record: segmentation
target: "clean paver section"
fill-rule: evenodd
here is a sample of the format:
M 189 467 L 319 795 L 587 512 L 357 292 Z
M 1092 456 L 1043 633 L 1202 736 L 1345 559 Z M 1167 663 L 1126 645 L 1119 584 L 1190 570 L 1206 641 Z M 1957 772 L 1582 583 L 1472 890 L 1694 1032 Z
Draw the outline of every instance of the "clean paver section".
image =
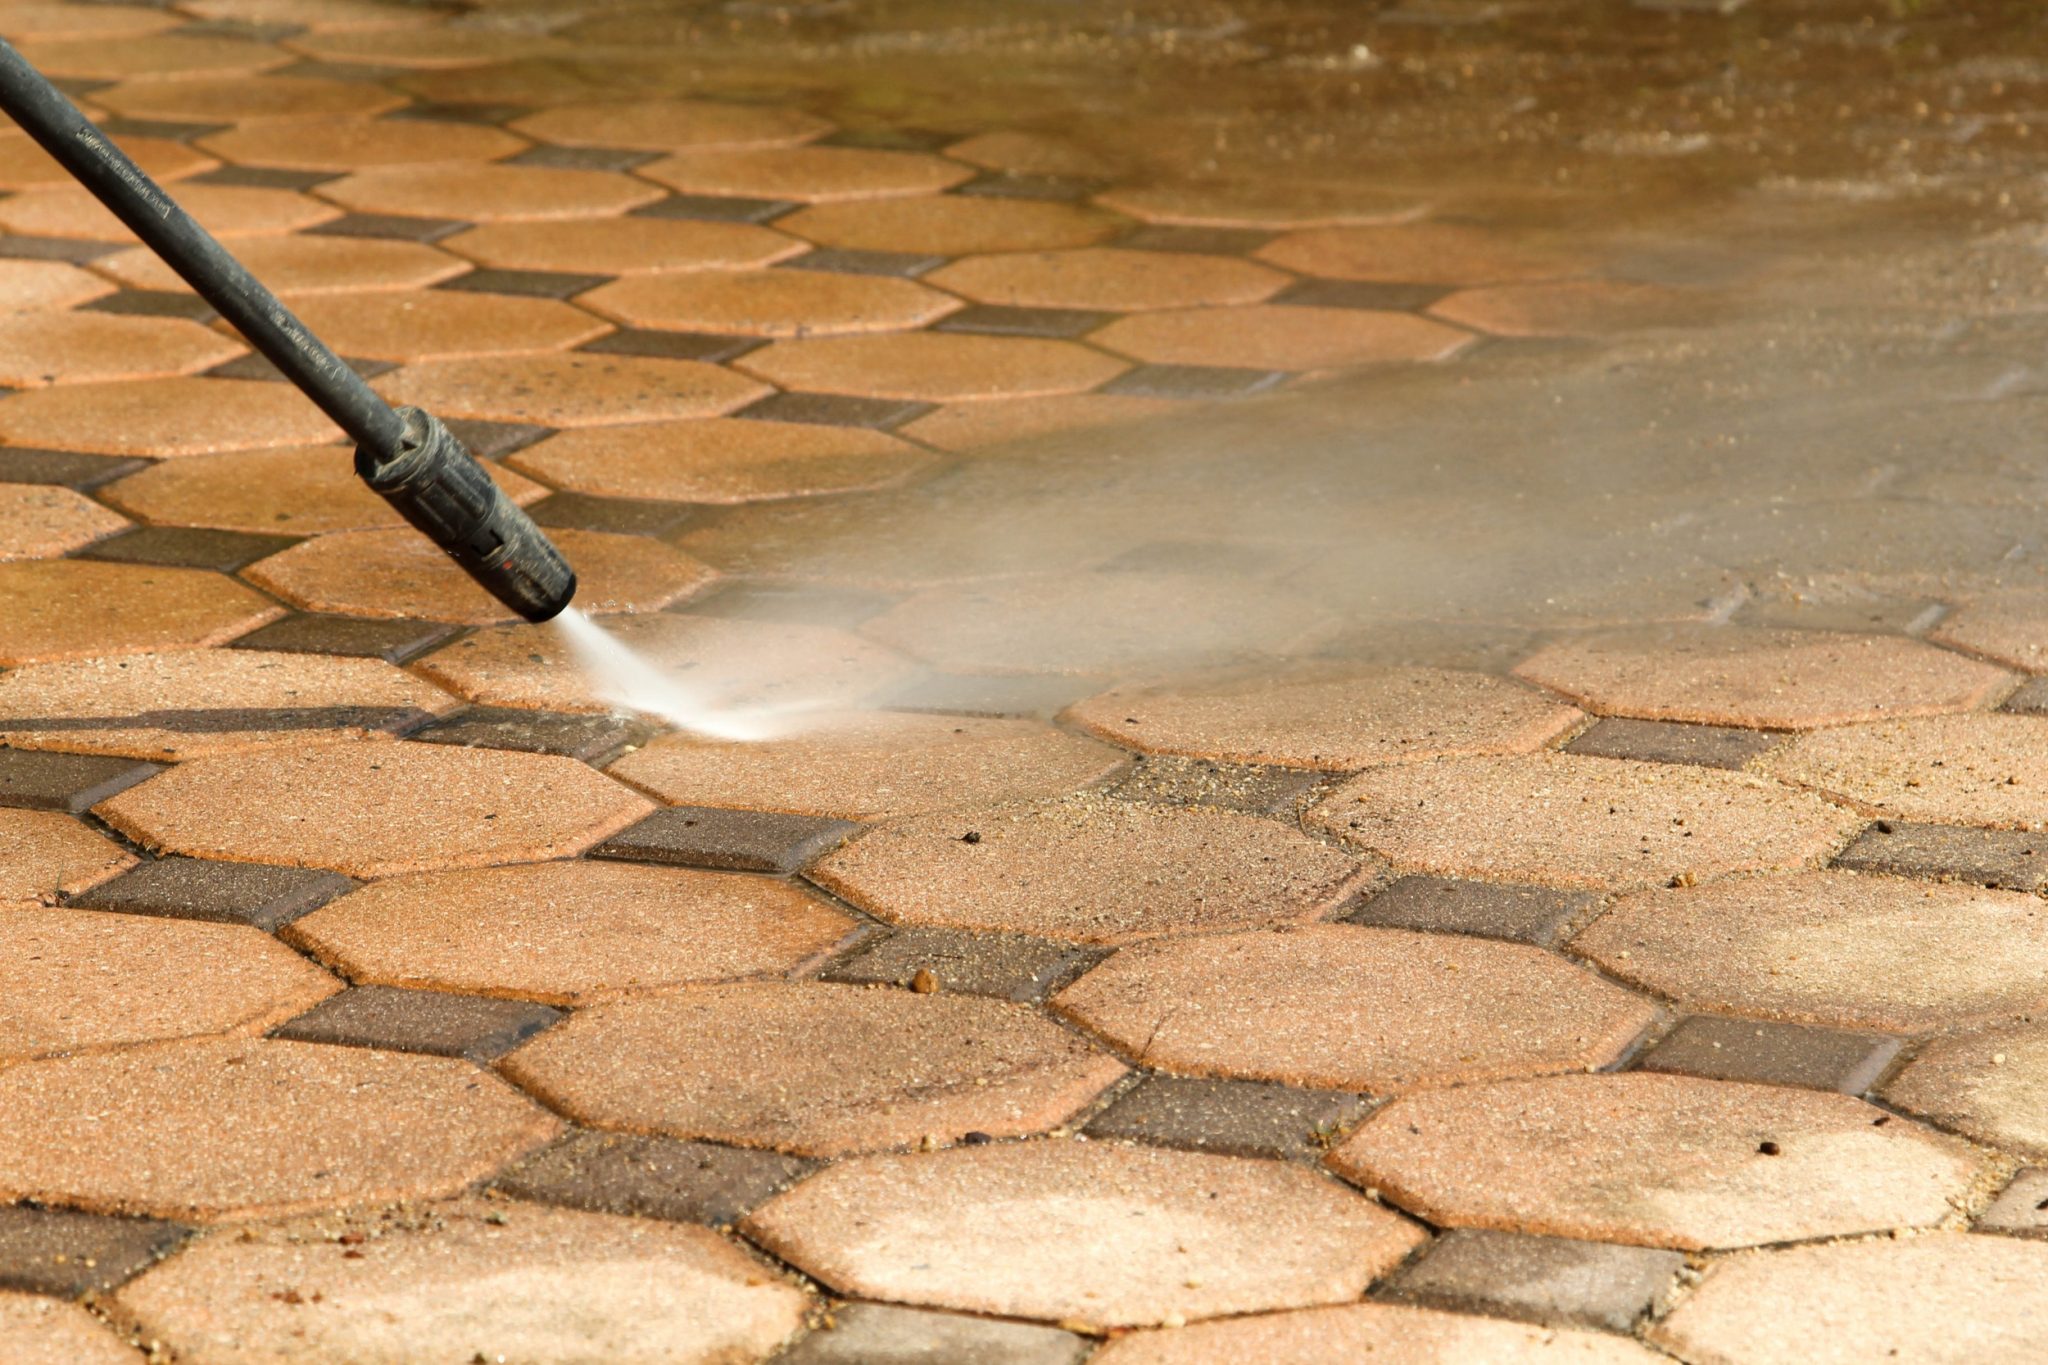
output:
M 2037 1161 L 2048 1161 L 2048 1027 L 2039 1022 L 1935 1040 L 1923 1046 L 1911 1062 L 1883 1087 L 1883 1098 L 1930 1121 L 2006 1151 Z
M 1931 823 L 2027 830 L 2048 829 L 2048 808 L 2033 783 L 2048 755 L 2048 717 L 2000 714 L 1948 716 L 1836 728 L 1809 734 L 1757 760 L 1755 766 L 1779 778 L 1838 795 L 1881 815 Z
M 1666 1358 L 1627 1339 L 1597 1332 L 1541 1327 L 1436 1310 L 1380 1304 L 1359 1304 L 1260 1315 L 1166 1331 L 1139 1332 L 1120 1337 L 1092 1359 L 1102 1365 L 1200 1365 L 1225 1359 L 1244 1365 L 1287 1365 L 1304 1360 L 1389 1359 L 1450 1362 L 1483 1360 L 1508 1365 L 1564 1365 L 1646 1365 Z

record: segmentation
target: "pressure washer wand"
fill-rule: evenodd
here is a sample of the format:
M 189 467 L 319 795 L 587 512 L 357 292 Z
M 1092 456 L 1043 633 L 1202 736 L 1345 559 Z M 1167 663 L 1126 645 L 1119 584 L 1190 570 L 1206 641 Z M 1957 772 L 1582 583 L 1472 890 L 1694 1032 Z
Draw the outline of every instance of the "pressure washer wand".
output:
M 567 607 L 577 587 L 574 573 L 556 548 L 436 417 L 414 406 L 394 410 L 13 48 L 0 40 L 0 107 L 355 441 L 357 474 L 505 605 L 530 621 L 546 621 Z

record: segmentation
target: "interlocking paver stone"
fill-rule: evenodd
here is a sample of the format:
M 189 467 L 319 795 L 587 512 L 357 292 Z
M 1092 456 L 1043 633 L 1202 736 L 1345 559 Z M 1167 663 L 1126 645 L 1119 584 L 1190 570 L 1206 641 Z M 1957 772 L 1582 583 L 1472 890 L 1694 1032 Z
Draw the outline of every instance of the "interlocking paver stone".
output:
M 556 299 L 443 289 L 418 291 L 313 295 L 294 300 L 294 310 L 306 325 L 342 355 L 403 362 L 562 350 L 592 340 L 610 330 L 606 323 Z
M 1729 769 L 1742 769 L 1754 758 L 1781 741 L 1778 735 L 1744 728 L 1609 717 L 1599 720 L 1564 746 L 1564 753 L 1665 763 L 1681 763 Z
M 1115 233 L 1115 220 L 1076 205 L 1012 199 L 945 196 L 849 202 L 808 206 L 777 220 L 777 229 L 825 246 L 859 250 L 911 252 L 944 257 L 1018 251 L 1042 251 L 1093 246 Z
M 359 212 L 484 221 L 529 220 L 609 216 L 661 199 L 664 191 L 648 182 L 612 172 L 479 163 L 424 166 L 401 166 L 358 171 L 321 187 L 320 195 L 345 208 Z
M 1323 779 L 1314 771 L 1271 766 L 1226 764 L 1208 760 L 1141 754 L 1134 758 L 1126 775 L 1101 789 L 1116 799 L 1171 806 L 1204 806 L 1253 814 L 1290 816 L 1322 789 Z
M 623 993 L 792 970 L 828 951 L 854 928 L 850 919 L 794 886 L 764 879 L 690 870 L 577 861 L 387 878 L 327 906 L 293 925 L 288 937 L 359 981 L 580 1005 Z
M 1796 1086 L 1860 1095 L 1866 1092 L 1896 1057 L 1901 1045 L 1897 1038 L 1775 1022 L 1698 1015 L 1686 1018 L 1639 1059 L 1640 1069 L 1724 1080 Z
M 340 210 L 305 194 L 285 189 L 187 183 L 178 187 L 178 204 L 217 238 L 234 241 L 301 230 L 338 217 Z M 134 237 L 124 224 L 85 190 L 74 187 L 54 187 L 23 192 L 0 202 L 0 228 L 26 236 L 51 237 L 129 244 Z
M 1332 224 L 1404 222 L 1417 216 L 1424 206 L 1411 196 L 1385 193 L 1374 188 L 1328 182 L 1292 185 L 1195 179 L 1182 182 L 1120 188 L 1098 196 L 1099 202 L 1147 222 L 1220 228 L 1309 228 Z
M 259 1032 L 337 992 L 341 983 L 263 934 L 247 927 L 161 920 L 80 910 L 0 909 L 0 989 L 8 1003 L 0 1024 L 0 1063 L 190 1036 Z
M 1385 1304 L 1360 1304 L 1257 1316 L 1177 1330 L 1133 1333 L 1114 1341 L 1094 1358 L 1100 1365 L 1199 1365 L 1206 1361 L 1227 1360 L 1243 1365 L 1286 1365 L 1310 1359 L 1394 1359 L 1443 1362 L 1481 1360 L 1504 1365 L 1547 1365 L 1551 1362 L 1570 1362 L 1574 1365 L 1649 1365 L 1664 1358 L 1629 1340 L 1598 1332 L 1533 1326 L 1467 1314 Z
M 287 653 L 331 654 L 347 657 L 379 658 L 394 663 L 403 662 L 445 639 L 458 628 L 445 623 L 413 620 L 384 620 L 292 613 L 232 641 L 232 648 L 252 648 Z
M 229 35 L 173 33 L 129 34 L 112 43 L 101 36 L 57 38 L 41 35 L 20 45 L 24 57 L 51 77 L 117 80 L 134 77 L 172 78 L 220 73 L 249 73 L 290 63 L 292 54 L 269 44 Z
M 1104 951 L 1024 935 L 968 933 L 954 930 L 909 928 L 876 934 L 861 940 L 857 948 L 821 973 L 821 979 L 849 983 L 882 984 L 989 995 L 1022 1003 L 1037 1003 L 1099 960 Z
M 830 123 L 794 109 L 679 99 L 646 99 L 614 103 L 572 104 L 554 107 L 513 121 L 513 130 L 545 142 L 568 146 L 628 147 L 667 150 L 694 147 L 743 147 L 784 145 L 807 141 L 832 130 Z
M 1070 342 L 1018 337 L 996 337 L 924 332 L 890 336 L 852 336 L 778 341 L 741 359 L 739 367 L 789 389 L 938 402 L 994 397 L 1015 397 L 1076 392 L 1093 388 L 1127 368 L 1122 362 Z
M 0 666 L 14 666 L 37 661 L 87 658 L 111 653 L 193 648 L 229 640 L 282 614 L 280 608 L 241 585 L 203 571 L 65 560 L 0 563 Z
M 178 1225 L 157 1220 L 120 1218 L 24 1204 L 0 1205 L 0 1288 L 69 1299 L 110 1289 L 133 1276 L 182 1241 L 187 1232 Z
M 1616 281 L 1592 280 L 1500 285 L 1457 292 L 1431 306 L 1431 315 L 1479 331 L 1507 337 L 1576 337 L 1697 324 L 1705 320 L 1708 305 L 1705 295 L 1656 285 Z
M 1336 1136 L 1369 1108 L 1367 1097 L 1354 1093 L 1312 1090 L 1261 1083 L 1154 1075 L 1126 1090 L 1088 1122 L 1085 1131 L 1089 1137 L 1127 1140 L 1240 1157 L 1318 1158 Z
M 916 152 L 831 146 L 786 146 L 782 147 L 712 148 L 679 152 L 640 168 L 641 176 L 687 194 L 815 202 L 884 198 L 935 194 L 972 178 L 974 171 L 956 162 Z
M 2044 626 L 2048 626 L 2048 593 L 2015 588 L 1965 602 L 1940 621 L 1930 633 L 1932 638 L 2031 674 L 2048 672 L 2048 646 L 2044 646 Z
M 1200 809 L 1170 810 L 1078 797 L 1058 801 L 964 809 L 917 817 L 880 827 L 819 863 L 812 877 L 858 906 L 892 922 L 981 930 L 1021 932 L 1080 942 L 1111 942 L 1186 930 L 1249 927 L 1319 918 L 1344 898 L 1371 868 L 1280 825 L 1252 817 Z
M 1624 889 L 1747 871 L 1784 870 L 1815 862 L 1839 845 L 1861 821 L 1851 812 L 1747 774 L 1545 753 L 1519 757 L 1465 759 L 1373 769 L 1340 789 L 1310 813 L 1309 823 L 1388 858 L 1404 871 L 1604 889 Z M 1417 808 L 1434 813 L 1426 823 L 1413 819 Z
M 632 276 L 592 290 L 580 298 L 578 305 L 626 325 L 726 335 L 789 337 L 896 331 L 929 323 L 961 307 L 957 300 L 905 279 L 814 271 L 702 271 Z
M 999 1361 L 1006 1365 L 1077 1365 L 1090 1346 L 1083 1338 L 1057 1328 L 871 1303 L 852 1303 L 833 1307 L 830 1318 L 776 1358 L 777 1365 L 922 1365 L 943 1361 Z
M 1379 226 L 1312 228 L 1283 236 L 1255 252 L 1259 259 L 1313 276 L 1384 283 L 1485 284 L 1539 280 L 1581 273 L 1584 265 L 1569 253 L 1535 246 L 1504 232 L 1449 223 L 1416 223 Z
M 779 1153 L 637 1134 L 577 1130 L 559 1143 L 529 1156 L 508 1169 L 494 1183 L 494 1188 L 520 1198 L 591 1211 L 725 1226 L 816 1168 L 816 1162 Z
M 97 543 L 78 553 L 80 558 L 111 562 L 205 569 L 228 573 L 290 546 L 292 538 L 235 531 L 173 527 L 142 527 Z
M 11 311 L 23 311 L 61 309 L 102 297 L 113 292 L 113 287 L 106 282 L 70 264 L 41 260 L 0 260 L 0 301 Z
M 530 1002 L 365 984 L 338 994 L 271 1030 L 270 1037 L 302 1041 L 466 1058 L 481 1063 L 494 1059 L 561 1019 L 560 1010 Z
M 346 236 L 297 234 L 289 236 L 258 238 L 236 243 L 235 256 L 274 292 L 293 299 L 297 309 L 308 296 L 419 289 L 463 273 L 463 261 L 415 242 Z M 190 288 L 149 250 L 140 247 L 111 254 L 92 263 L 95 271 L 135 290 L 184 291 Z
M 508 269 L 567 271 L 627 275 L 708 270 L 740 270 L 762 267 L 804 252 L 805 244 L 782 234 L 750 224 L 667 220 L 636 216 L 616 218 L 487 223 L 441 240 L 439 247 L 487 266 Z
M 192 760 L 112 798 L 96 809 L 110 824 L 143 843 L 177 854 L 329 869 L 361 877 L 569 856 L 628 826 L 652 807 L 645 799 L 570 759 L 503 751 L 406 744 L 342 744 L 301 751 L 273 750 Z
M 134 863 L 134 856 L 69 816 L 58 811 L 0 808 L 0 906 L 20 906 L 54 902 L 60 895 L 76 894 L 112 877 Z
M 1045 1141 L 962 1147 L 926 1155 L 873 1156 L 839 1163 L 754 1212 L 743 1224 L 751 1238 L 840 1292 L 897 1302 L 1093 1326 L 1126 1326 L 1352 1300 L 1424 1239 L 1421 1229 L 1290 1164 L 1088 1142 Z
M 966 451 L 1013 442 L 1023 442 L 1048 434 L 1131 422 L 1174 409 L 1170 400 L 1098 393 L 966 402 L 944 407 L 903 425 L 901 433 L 947 451 Z
M 596 1359 L 638 1365 L 661 1361 L 757 1361 L 800 1328 L 808 1300 L 802 1291 L 721 1236 L 694 1226 L 514 1203 L 466 1201 L 411 1213 L 349 1219 L 342 1231 L 332 1219 L 309 1220 L 207 1238 L 119 1292 L 119 1308 L 183 1357 L 264 1365 L 339 1365 L 410 1358 L 495 1359 L 500 1353 L 545 1365 Z
M 2009 1152 L 2036 1160 L 2048 1159 L 2048 1025 L 2032 1023 L 1935 1040 L 1924 1045 L 1913 1059 L 1882 1088 L 1885 1100 L 1946 1127 Z
M 72 906 L 120 913 L 249 925 L 270 933 L 352 888 L 350 880 L 331 871 L 169 857 L 146 862 L 69 900 Z
M 46 810 L 77 814 L 158 771 L 156 765 L 119 759 L 0 748 L 0 806 Z
M 1845 1095 L 1645 1073 L 1544 1077 L 1401 1096 L 1374 1115 L 1330 1159 L 1340 1173 L 1440 1226 L 1471 1226 L 1685 1250 L 1740 1246 L 1938 1224 L 1989 1169 L 1981 1151 Z
M 1524 941 L 1544 948 L 1554 946 L 1570 928 L 1587 920 L 1600 902 L 1596 896 L 1544 887 L 1413 876 L 1399 878 L 1343 918 L 1356 924 L 1439 933 L 1467 934 L 1490 938 Z
M 471 707 L 453 719 L 429 727 L 409 737 L 421 742 L 516 750 L 524 752 L 562 755 L 593 763 L 644 739 L 648 731 L 644 724 L 622 717 Z
M 770 392 L 766 385 L 711 365 L 698 362 L 580 352 L 422 362 L 407 366 L 379 380 L 374 387 L 390 401 L 424 406 L 439 416 L 579 427 L 719 416 L 747 405 Z M 5 415 L 0 415 L 0 436 L 6 436 Z
M 1146 1065 L 1176 1072 L 1276 1081 L 1302 1086 L 1387 1093 L 1410 1088 L 1597 1067 L 1613 1061 L 1655 1018 L 1650 1005 L 1534 947 L 1467 937 L 1333 924 L 1274 931 L 1158 941 L 1127 947 L 1056 996 L 1055 1007 Z
M 1943 1030 L 2020 1017 L 2048 1006 L 2048 918 L 2036 897 L 2021 893 L 1831 871 L 1765 879 L 1734 879 L 1704 886 L 1643 891 L 1626 896 L 1573 940 L 1573 948 L 1617 976 L 1706 1011 L 1907 1033 Z
M 134 1347 L 80 1305 L 0 1290 L 0 1354 L 15 1365 L 138 1365 L 144 1358 Z
M 1710 1264 L 1702 1281 L 1673 1314 L 1650 1328 L 1650 1339 L 1690 1360 L 1768 1365 L 1839 1365 L 1879 1359 L 1908 1359 L 1942 1365 L 1993 1360 L 2028 1362 L 2044 1358 L 2038 1322 L 2048 1303 L 2048 1244 L 1997 1237 L 1941 1233 L 1924 1236 L 1789 1248 L 1732 1256 Z
M 2004 714 L 1968 714 L 1849 726 L 1810 733 L 1758 759 L 1755 768 L 1779 778 L 1842 796 L 1877 813 L 1933 823 L 2037 831 L 2048 827 L 2048 811 L 2033 783 L 2048 752 L 2048 717 Z
M 1686 1260 L 1679 1252 L 1474 1229 L 1454 1229 L 1437 1240 L 1421 1260 L 1405 1269 L 1383 1291 L 1387 1296 L 1443 1308 L 1493 1314 L 1553 1325 L 1582 1326 L 1624 1333 L 1669 1290 Z
M 1091 338 L 1103 347 L 1144 361 L 1168 365 L 1228 366 L 1293 371 L 1397 362 L 1445 360 L 1471 343 L 1470 333 L 1405 313 L 1260 304 L 1227 308 L 1176 309 L 1130 316 L 1105 327 Z
M 196 1040 L 153 1044 L 120 1052 L 23 1063 L 0 1073 L 0 1195 L 65 1203 L 100 1212 L 133 1213 L 191 1221 L 270 1217 L 364 1203 L 449 1195 L 554 1135 L 560 1125 L 507 1086 L 460 1060 L 268 1040 Z
M 1601 634 L 1550 646 L 1515 667 L 1517 675 L 1550 687 L 1599 712 L 1649 719 L 1802 730 L 1896 716 L 1930 715 L 1986 707 L 2013 682 L 2007 672 L 1904 637 L 1719 626 L 1649 628 Z
M 68 488 L 41 484 L 17 484 L 0 482 L 0 561 L 53 558 L 128 527 L 126 520 Z
M 711 419 L 561 432 L 522 450 L 510 462 L 555 486 L 606 497 L 725 503 L 865 490 L 896 484 L 934 465 L 934 457 L 884 433 L 853 428 L 734 419 Z
M 2048 1168 L 2033 1167 L 2021 1170 L 2006 1189 L 1979 1218 L 1977 1226 L 1982 1229 L 2019 1234 L 2048 1235 Z
M 1958 881 L 2012 890 L 2039 891 L 2048 881 L 2048 840 L 2026 831 L 1987 830 L 1886 820 L 1874 822 L 1835 859 L 1834 866 L 1849 870 Z
M 227 128 L 198 139 L 198 146 L 237 165 L 285 167 L 338 172 L 390 165 L 494 160 L 521 150 L 526 144 L 505 131 L 483 125 L 338 117 L 314 122 L 258 122 Z
M 1440 757 L 1517 753 L 1540 748 L 1567 733 L 1583 719 L 1577 710 L 1495 677 L 1437 669 L 1368 668 L 1321 676 L 1231 676 L 1209 684 L 1180 682 L 1144 687 L 1119 687 L 1071 707 L 1066 718 L 1114 742 L 1151 752 L 1339 771 Z
M 932 283 L 983 303 L 1029 307 L 1129 311 L 1255 303 L 1267 298 L 1288 283 L 1284 275 L 1252 262 L 1221 256 L 1090 247 L 1073 251 L 1006 254 L 974 257 L 941 269 L 929 277 Z
M 319 410 L 290 387 L 257 381 L 176 377 L 119 383 L 57 386 L 16 395 L 0 408 L 0 439 L 14 445 L 160 457 L 208 454 L 219 450 L 307 445 L 332 438 L 338 432 Z
M 1045 1130 L 1072 1115 L 1123 1074 L 1122 1064 L 1023 1007 L 975 996 L 878 990 L 837 984 L 763 982 L 704 987 L 672 995 L 600 1004 L 514 1054 L 503 1065 L 518 1083 L 588 1124 L 828 1156 L 934 1140 L 952 1143 L 971 1131 L 1005 1138 Z
M 90 383 L 195 373 L 236 357 L 245 349 L 236 341 L 187 321 L 165 318 L 133 317 L 94 312 L 0 316 L 0 383 L 12 388 L 36 388 L 56 384 Z

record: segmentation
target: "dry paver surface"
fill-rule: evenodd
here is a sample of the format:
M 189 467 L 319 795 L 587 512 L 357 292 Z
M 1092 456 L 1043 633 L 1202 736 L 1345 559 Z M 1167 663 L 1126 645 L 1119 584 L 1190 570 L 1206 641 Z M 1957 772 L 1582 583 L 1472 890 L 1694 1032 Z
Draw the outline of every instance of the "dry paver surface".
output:
M 561 630 L 516 623 L 353 476 L 350 442 L 24 132 L 0 133 L 0 1225 L 61 1246 L 0 1265 L 0 1359 L 24 1361 L 766 1361 L 1029 1338 L 1052 1360 L 2040 1361 L 2044 1244 L 2023 1233 L 2048 1159 L 2048 797 L 2048 566 L 2038 525 L 2048 34 L 2026 7 L 1702 0 L 666 5 L 630 0 L 13 0 L 0 30 L 382 394 L 443 417 L 578 570 L 577 603 L 644 671 L 590 665 Z M 1490 1237 L 1561 1264 L 1700 1253 L 1665 1302 L 1406 1298 Z M 160 1263 L 75 1252 L 66 1237 L 157 1238 L 105 1212 L 239 1226 L 156 1242 Z

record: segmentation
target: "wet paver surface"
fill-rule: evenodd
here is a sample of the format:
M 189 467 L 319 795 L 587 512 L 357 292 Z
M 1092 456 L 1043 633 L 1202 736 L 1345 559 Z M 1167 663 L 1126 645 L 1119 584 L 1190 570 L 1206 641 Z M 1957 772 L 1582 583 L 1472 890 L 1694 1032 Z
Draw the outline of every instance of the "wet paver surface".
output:
M 848 0 L 0 0 L 0 29 L 385 395 L 444 417 L 580 569 L 579 608 L 647 663 L 669 711 L 629 708 L 561 633 L 511 618 L 355 482 L 338 431 L 20 133 L 0 137 L 0 1360 L 30 1362 L 1320 1361 L 2048 1362 L 2048 400 L 2048 38 L 2036 6 L 1940 0 L 1146 0 L 1113 6 Z

